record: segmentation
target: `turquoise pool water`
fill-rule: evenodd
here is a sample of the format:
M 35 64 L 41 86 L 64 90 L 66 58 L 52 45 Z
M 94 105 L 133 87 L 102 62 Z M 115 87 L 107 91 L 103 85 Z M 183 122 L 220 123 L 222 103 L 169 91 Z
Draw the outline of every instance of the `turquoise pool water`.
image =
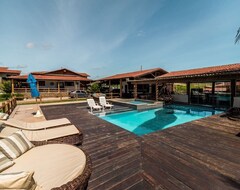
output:
M 172 106 L 158 109 L 154 109 L 140 112 L 136 111 L 132 111 L 120 113 L 111 114 L 104 116 L 100 117 L 102 119 L 114 124 L 131 132 L 135 134 L 141 136 L 153 132 L 171 127 L 188 122 L 206 117 L 223 112 L 221 111 L 217 111 L 212 109 L 200 108 L 185 106 Z

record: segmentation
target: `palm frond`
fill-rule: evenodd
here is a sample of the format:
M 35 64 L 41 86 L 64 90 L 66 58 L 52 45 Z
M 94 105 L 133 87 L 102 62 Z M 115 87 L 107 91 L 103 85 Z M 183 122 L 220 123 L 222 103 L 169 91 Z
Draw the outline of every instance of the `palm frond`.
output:
M 239 42 L 240 40 L 240 26 L 235 37 L 235 44 Z

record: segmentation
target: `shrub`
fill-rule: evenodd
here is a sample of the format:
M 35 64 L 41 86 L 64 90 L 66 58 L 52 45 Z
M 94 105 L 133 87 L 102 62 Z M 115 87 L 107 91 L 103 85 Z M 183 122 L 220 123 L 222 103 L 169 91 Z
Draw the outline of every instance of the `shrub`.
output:
M 3 100 L 7 100 L 11 98 L 11 94 L 9 93 L 3 93 L 5 94 L 0 94 L 0 99 Z
M 11 81 L 4 81 L 1 85 L 0 83 L 0 87 L 1 91 L 5 92 L 6 94 L 10 94 L 12 92 L 11 85 Z
M 19 93 L 17 93 L 13 95 L 15 96 L 17 100 L 23 100 L 24 99 L 24 95 Z

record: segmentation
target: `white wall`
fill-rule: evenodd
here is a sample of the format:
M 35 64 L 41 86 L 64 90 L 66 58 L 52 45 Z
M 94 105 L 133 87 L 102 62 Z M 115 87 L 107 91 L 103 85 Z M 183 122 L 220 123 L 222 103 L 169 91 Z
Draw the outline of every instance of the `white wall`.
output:
M 45 86 L 38 86 L 41 88 L 46 88 L 53 89 L 53 88 L 57 89 L 58 87 L 58 81 L 45 81 Z M 64 88 L 70 90 L 75 90 L 75 86 L 69 86 L 65 85 Z M 78 81 L 77 88 L 78 89 L 80 89 L 80 84 Z M 53 83 L 52 85 L 50 84 Z
M 122 84 L 122 92 L 125 93 L 127 93 L 125 91 L 125 87 L 127 84 L 127 82 L 123 81 Z
M 178 94 L 174 94 L 173 96 L 172 94 L 173 100 L 174 101 L 179 102 L 188 103 L 188 95 L 183 95 L 179 94 L 178 96 Z
M 240 97 L 234 97 L 233 107 L 240 107 Z

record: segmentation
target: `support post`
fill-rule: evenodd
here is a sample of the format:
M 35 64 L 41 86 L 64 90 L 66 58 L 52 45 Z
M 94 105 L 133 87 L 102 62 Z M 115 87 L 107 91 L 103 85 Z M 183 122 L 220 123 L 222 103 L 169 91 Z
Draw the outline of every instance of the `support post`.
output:
M 120 98 L 122 98 L 122 79 L 120 79 Z
M 230 86 L 231 90 L 231 107 L 232 107 L 234 102 L 234 98 L 236 95 L 236 81 L 237 80 L 233 79 L 231 81 L 231 88 Z
M 137 99 L 137 83 L 134 83 L 134 99 Z
M 60 93 L 60 82 L 58 82 L 58 93 Z
M 4 101 L 2 104 L 2 112 L 5 113 L 6 113 L 6 105 Z
M 159 89 L 158 91 L 159 82 L 160 81 L 156 80 L 156 94 L 155 98 L 157 102 L 158 100 L 158 99 Z
M 13 95 L 14 93 L 14 80 L 12 79 L 11 81 L 12 93 Z
M 7 112 L 10 116 L 10 108 L 11 110 L 10 105 L 10 101 L 8 99 L 6 106 L 7 104 Z
M 187 82 L 186 85 L 187 90 L 186 88 L 187 92 L 188 98 L 188 104 L 192 103 L 191 102 L 190 99 L 191 101 L 191 97 L 190 86 L 190 82 Z
M 75 80 L 74 83 L 75 90 L 77 90 L 77 85 Z
M 111 86 L 111 80 L 109 80 L 109 94 L 111 99 L 112 99 Z
M 215 93 L 215 82 L 212 82 L 212 92 L 211 96 L 212 94 L 212 98 L 211 102 L 212 106 L 215 106 L 215 100 L 216 102 Z
M 39 81 L 37 81 L 37 89 L 39 92 Z

